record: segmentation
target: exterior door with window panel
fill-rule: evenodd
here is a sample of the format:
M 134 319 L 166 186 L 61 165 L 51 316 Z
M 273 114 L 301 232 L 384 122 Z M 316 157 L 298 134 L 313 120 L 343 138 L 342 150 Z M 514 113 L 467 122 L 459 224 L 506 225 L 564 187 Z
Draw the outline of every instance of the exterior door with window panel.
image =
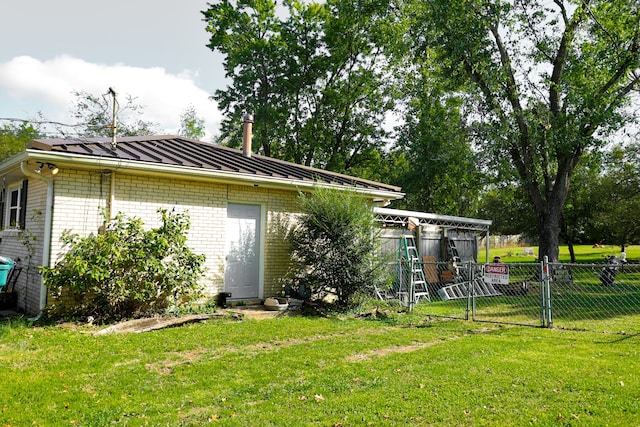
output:
M 251 299 L 259 297 L 260 224 L 261 207 L 257 205 L 235 204 L 228 204 L 227 211 L 226 256 L 224 286 L 225 292 L 232 292 L 231 299 Z

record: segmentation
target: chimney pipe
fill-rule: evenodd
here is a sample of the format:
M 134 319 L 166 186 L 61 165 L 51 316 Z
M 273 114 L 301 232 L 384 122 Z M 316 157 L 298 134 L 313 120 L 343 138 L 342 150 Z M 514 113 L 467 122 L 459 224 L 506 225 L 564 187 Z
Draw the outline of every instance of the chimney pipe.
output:
M 242 148 L 244 157 L 251 157 L 252 151 L 251 143 L 252 137 L 252 133 L 253 115 L 247 113 L 243 117 L 243 141 Z

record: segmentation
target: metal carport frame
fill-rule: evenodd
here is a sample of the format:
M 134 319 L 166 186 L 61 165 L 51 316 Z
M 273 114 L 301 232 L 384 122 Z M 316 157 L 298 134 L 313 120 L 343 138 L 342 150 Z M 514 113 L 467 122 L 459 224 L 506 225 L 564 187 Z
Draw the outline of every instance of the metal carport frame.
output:
M 418 223 L 413 225 L 420 227 L 420 226 L 433 225 L 442 227 L 446 229 L 458 229 L 478 232 L 486 234 L 486 262 L 489 263 L 489 228 L 492 224 L 492 220 L 486 220 L 435 214 L 403 210 L 376 207 L 374 210 L 376 217 L 383 225 L 408 227 L 410 217 L 413 222 L 418 221 Z

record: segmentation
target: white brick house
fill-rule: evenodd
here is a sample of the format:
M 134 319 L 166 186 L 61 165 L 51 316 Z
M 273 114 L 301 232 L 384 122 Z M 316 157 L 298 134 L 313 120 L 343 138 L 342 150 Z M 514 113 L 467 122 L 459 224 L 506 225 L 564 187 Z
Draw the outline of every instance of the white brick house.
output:
M 120 137 L 114 147 L 111 139 L 99 138 L 76 140 L 52 139 L 34 140 L 27 149 L 0 164 L 0 255 L 20 260 L 22 272 L 17 283 L 18 309 L 34 315 L 47 305 L 47 292 L 38 273 L 38 265 L 53 266 L 63 250 L 61 236 L 63 230 L 84 235 L 97 232 L 103 224 L 103 210 L 111 217 L 120 212 L 128 216 L 141 218 L 147 227 L 157 226 L 159 221 L 158 208 L 187 212 L 192 220 L 187 242 L 195 252 L 206 255 L 206 274 L 202 282 L 211 297 L 222 291 L 232 292 L 233 299 L 258 299 L 282 293 L 277 281 L 288 268 L 289 255 L 278 226 L 281 221 L 296 213 L 298 191 L 311 191 L 318 186 L 351 189 L 363 194 L 381 205 L 404 196 L 397 187 L 298 165 L 208 143 L 175 136 Z M 228 254 L 240 232 L 247 229 L 254 233 L 255 259 L 250 262 L 235 262 Z M 34 245 L 30 257 L 27 243 Z

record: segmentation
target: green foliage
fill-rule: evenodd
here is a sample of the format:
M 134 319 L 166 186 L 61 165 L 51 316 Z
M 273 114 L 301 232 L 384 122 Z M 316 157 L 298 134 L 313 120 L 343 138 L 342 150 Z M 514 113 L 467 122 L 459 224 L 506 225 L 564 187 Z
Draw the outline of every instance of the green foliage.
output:
M 292 257 L 293 265 L 288 278 L 289 283 L 303 295 L 307 289 L 316 298 L 323 298 L 330 295 L 335 296 L 340 307 L 347 307 L 352 301 L 357 292 L 367 293 L 373 290 L 373 286 L 379 284 L 382 279 L 381 259 L 377 256 L 379 240 L 376 233 L 377 227 L 372 209 L 363 197 L 355 193 L 331 189 L 318 188 L 312 195 L 300 194 L 299 198 L 302 211 L 298 224 L 292 234 Z
M 197 115 L 197 111 L 193 105 L 189 105 L 183 112 L 181 116 L 181 126 L 178 133 L 179 135 L 194 139 L 202 139 L 205 135 L 205 120 Z
M 609 196 L 601 200 L 601 192 L 603 165 L 603 156 L 596 152 L 590 152 L 583 155 L 573 174 L 566 202 L 563 208 L 561 236 L 562 240 L 569 245 L 583 243 L 592 243 L 599 242 L 605 238 L 604 230 L 598 220 L 600 205 L 608 203 Z
M 0 127 L 0 162 L 14 154 L 18 153 L 24 150 L 31 141 L 40 137 L 41 135 L 40 131 L 36 125 L 26 122 L 22 122 L 19 124 L 6 124 Z
M 537 225 L 535 215 L 532 209 L 525 191 L 517 185 L 512 184 L 499 186 L 487 191 L 482 198 L 482 203 L 478 213 L 481 218 L 490 218 L 493 222 L 491 226 L 491 234 L 514 235 L 522 234 L 528 237 L 537 238 Z
M 407 154 L 408 167 L 401 176 L 399 183 L 407 195 L 403 201 L 405 209 L 426 212 L 435 212 L 446 215 L 465 216 L 477 216 L 478 200 L 483 181 L 479 163 L 472 147 L 470 133 L 464 122 L 460 100 L 445 95 L 434 88 L 436 84 L 424 75 L 412 88 L 406 83 L 407 88 L 414 93 L 414 98 L 409 104 L 404 124 L 399 129 L 397 149 Z
M 616 244 L 623 246 L 628 244 L 640 242 L 640 197 L 640 144 L 636 143 L 625 147 L 621 146 L 614 147 L 605 159 L 605 171 L 599 185 L 592 190 L 599 204 L 595 217 L 600 227 L 603 231 L 603 238 L 607 243 Z
M 203 274 L 204 255 L 195 255 L 186 244 L 186 233 L 190 225 L 188 216 L 183 213 L 169 213 L 165 210 L 159 210 L 162 220 L 162 226 L 145 231 L 142 221 L 134 218 L 126 219 L 120 214 L 107 223 L 103 232 L 85 237 L 67 233 L 63 234 L 63 240 L 70 248 L 53 268 L 42 266 L 41 271 L 45 284 L 52 292 L 53 300 L 50 306 L 50 315 L 66 317 L 91 316 L 101 319 L 110 320 L 162 311 L 171 305 L 179 306 L 199 296 L 201 292 L 198 280 Z
M 222 142 L 235 147 L 240 140 L 241 117 L 244 112 L 252 112 L 255 119 L 253 131 L 255 150 L 268 156 L 343 172 L 370 162 L 384 146 L 385 130 L 382 125 L 385 113 L 393 108 L 386 61 L 377 42 L 376 29 L 381 27 L 388 14 L 385 2 L 372 1 L 348 2 L 333 0 L 309 3 L 295 0 L 284 1 L 287 15 L 276 13 L 276 1 L 225 0 L 209 5 L 204 14 L 210 36 L 209 48 L 224 54 L 226 75 L 233 83 L 224 90 L 218 90 L 213 97 L 227 117 L 222 123 Z

